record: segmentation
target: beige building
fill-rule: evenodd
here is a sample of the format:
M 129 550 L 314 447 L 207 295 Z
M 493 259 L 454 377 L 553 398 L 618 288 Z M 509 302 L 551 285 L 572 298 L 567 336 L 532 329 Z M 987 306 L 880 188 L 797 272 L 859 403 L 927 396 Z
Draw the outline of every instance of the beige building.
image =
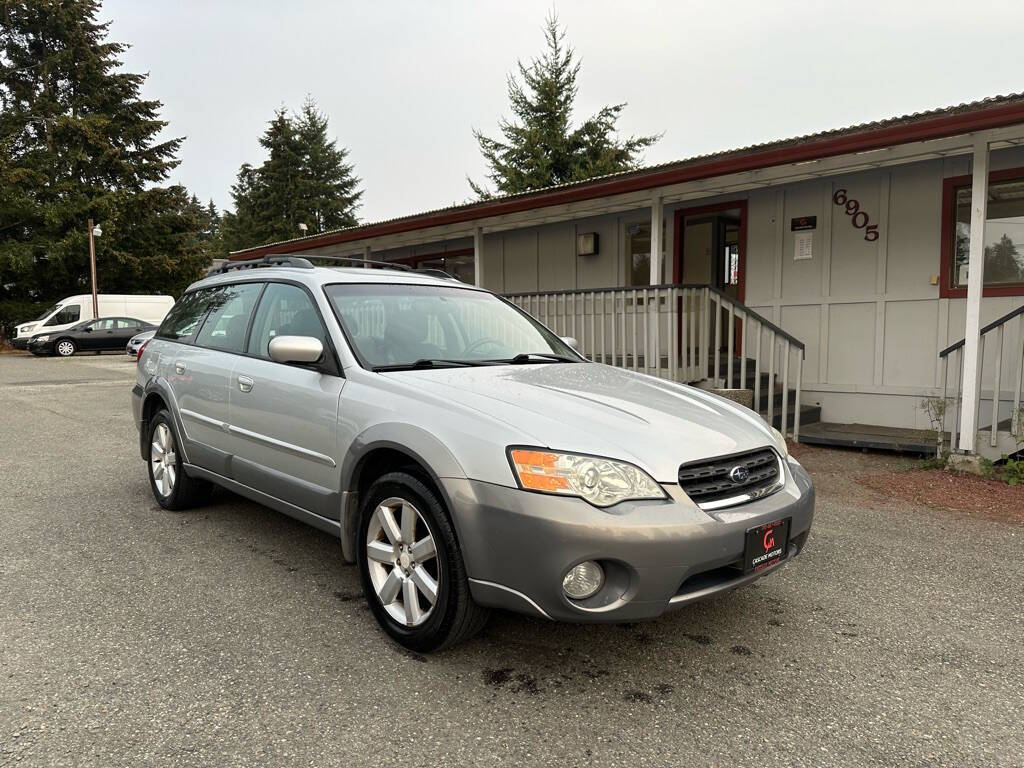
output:
M 783 421 L 805 441 L 922 448 L 932 444 L 931 424 L 923 398 L 945 395 L 951 399 L 945 424 L 957 448 L 994 455 L 1012 449 L 1020 403 L 1024 336 L 1024 95 L 1014 95 L 675 162 L 556 188 L 429 212 L 241 251 L 233 260 L 279 253 L 365 257 L 442 270 L 505 295 L 565 335 L 573 335 L 590 358 L 704 386 L 757 386 L 756 407 L 777 424 Z M 949 346 L 966 339 L 966 343 L 940 357 Z

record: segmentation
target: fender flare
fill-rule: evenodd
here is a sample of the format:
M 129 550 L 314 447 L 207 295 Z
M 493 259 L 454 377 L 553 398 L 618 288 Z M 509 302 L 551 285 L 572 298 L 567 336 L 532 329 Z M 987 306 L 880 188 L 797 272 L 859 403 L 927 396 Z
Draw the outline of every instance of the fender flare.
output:
M 343 555 L 348 562 L 355 562 L 355 551 L 354 547 L 358 524 L 359 508 L 358 488 L 363 462 L 372 452 L 381 449 L 389 449 L 404 454 L 425 469 L 448 509 L 452 511 L 452 505 L 442 482 L 442 478 L 466 478 L 465 471 L 447 446 L 433 434 L 425 429 L 405 423 L 388 422 L 375 425 L 366 429 L 353 440 L 341 464 L 341 477 L 342 503 L 340 513 L 340 527 Z M 458 521 L 453 514 L 452 521 L 458 537 Z
M 143 389 L 140 406 L 139 440 L 140 454 L 143 460 L 147 460 L 148 421 L 144 417 L 146 402 L 150 396 L 156 394 L 163 400 L 174 423 L 177 433 L 180 437 L 178 448 L 187 464 L 188 458 L 186 445 L 188 438 L 181 420 L 176 399 L 168 382 L 162 377 L 154 376 L 148 381 Z

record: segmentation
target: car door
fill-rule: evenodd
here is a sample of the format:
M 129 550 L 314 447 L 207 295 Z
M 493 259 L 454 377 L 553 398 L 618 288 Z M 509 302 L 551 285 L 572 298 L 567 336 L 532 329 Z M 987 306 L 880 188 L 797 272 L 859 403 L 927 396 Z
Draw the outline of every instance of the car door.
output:
M 175 344 L 167 355 L 161 354 L 161 367 L 176 399 L 186 442 L 186 454 L 189 461 L 219 474 L 227 476 L 230 451 L 228 432 L 229 416 L 228 387 L 236 356 L 244 351 L 247 326 L 263 283 L 249 282 L 216 286 L 197 292 L 191 312 L 201 312 L 201 320 L 193 321 L 197 327 L 185 337 L 187 343 Z M 187 317 L 180 322 L 187 324 Z
M 110 349 L 123 350 L 132 336 L 139 332 L 141 323 L 137 320 L 133 318 L 116 318 L 114 330 L 112 336 Z
M 103 349 L 105 340 L 112 330 L 114 321 L 112 318 L 103 318 L 94 321 L 83 328 L 78 335 L 76 342 L 79 349 L 94 351 Z
M 334 519 L 340 518 L 338 487 L 337 424 L 340 396 L 344 381 L 339 372 L 320 313 L 310 294 L 300 285 L 270 281 L 258 305 L 250 331 L 246 356 L 237 358 L 232 374 L 230 388 L 232 476 L 239 482 L 305 510 Z M 275 336 L 311 336 L 320 340 L 325 350 L 322 365 L 282 364 L 269 359 L 269 343 Z

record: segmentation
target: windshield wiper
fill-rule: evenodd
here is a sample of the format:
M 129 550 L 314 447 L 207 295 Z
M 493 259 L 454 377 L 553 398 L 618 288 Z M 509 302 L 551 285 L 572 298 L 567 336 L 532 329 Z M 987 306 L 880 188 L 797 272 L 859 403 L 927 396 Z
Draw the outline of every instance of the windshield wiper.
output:
M 471 360 L 449 359 L 438 358 L 434 359 L 423 358 L 409 363 L 396 364 L 376 366 L 371 369 L 376 372 L 424 369 L 450 367 L 469 367 L 493 364 L 493 361 L 479 360 Z
M 576 363 L 581 361 L 579 359 L 553 353 L 537 352 L 527 352 L 518 354 L 507 360 L 502 360 L 499 362 L 517 364 L 532 362 L 553 362 Z

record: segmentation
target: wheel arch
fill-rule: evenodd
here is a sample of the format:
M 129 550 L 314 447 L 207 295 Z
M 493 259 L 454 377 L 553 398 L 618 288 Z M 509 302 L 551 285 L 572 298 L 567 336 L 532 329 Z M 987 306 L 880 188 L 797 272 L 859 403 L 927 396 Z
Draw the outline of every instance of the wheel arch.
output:
M 140 446 L 140 454 L 144 461 L 148 458 L 147 447 L 149 427 L 150 422 L 154 414 L 162 407 L 169 412 L 178 436 L 179 449 L 187 462 L 188 458 L 185 444 L 187 440 L 176 406 L 176 401 L 166 381 L 161 378 L 153 378 L 147 384 L 143 392 L 139 424 Z
M 361 434 L 354 442 L 342 463 L 341 472 L 342 506 L 340 517 L 342 548 L 345 559 L 354 563 L 359 514 L 363 496 L 375 479 L 391 471 L 407 471 L 435 491 L 447 509 L 457 536 L 459 532 L 456 516 L 451 513 L 452 505 L 441 479 L 448 477 L 465 478 L 464 470 L 449 449 L 437 438 L 425 430 L 404 424 L 388 424 L 373 428 Z

